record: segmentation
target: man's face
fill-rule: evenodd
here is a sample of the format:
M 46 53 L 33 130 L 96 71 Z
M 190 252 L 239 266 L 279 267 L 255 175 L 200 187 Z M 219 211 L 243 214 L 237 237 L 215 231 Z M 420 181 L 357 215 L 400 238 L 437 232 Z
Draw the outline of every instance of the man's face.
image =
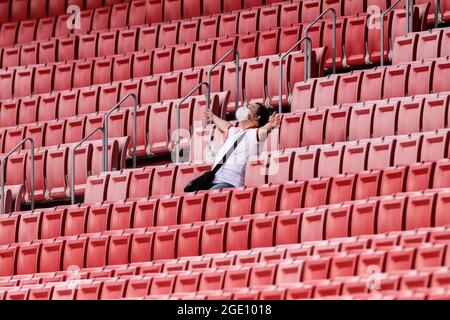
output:
M 252 119 L 256 122 L 259 120 L 260 116 L 257 115 L 257 114 L 259 107 L 258 105 L 249 104 L 248 106 L 249 114 L 250 114 L 249 119 Z M 256 124 L 258 123 L 254 123 Z

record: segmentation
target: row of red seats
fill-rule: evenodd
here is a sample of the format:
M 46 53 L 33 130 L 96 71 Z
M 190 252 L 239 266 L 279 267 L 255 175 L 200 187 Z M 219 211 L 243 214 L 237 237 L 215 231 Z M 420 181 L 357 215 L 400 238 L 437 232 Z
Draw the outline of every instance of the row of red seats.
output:
M 80 41 L 87 41 L 86 34 L 92 28 L 91 35 L 102 38 L 110 37 L 117 32 L 121 35 L 130 38 L 134 34 L 144 38 L 139 40 L 139 49 L 151 49 L 170 45 L 181 44 L 225 36 L 229 36 L 237 34 L 246 34 L 250 32 L 263 31 L 279 27 L 286 27 L 299 24 L 299 14 L 298 7 L 300 3 L 293 4 L 287 3 L 282 6 L 271 6 L 264 8 L 227 14 L 178 21 L 170 23 L 155 24 L 143 27 L 144 23 L 137 23 L 143 26 L 128 28 L 122 22 L 119 26 L 116 19 L 111 32 L 106 32 L 110 12 L 105 7 L 94 12 L 93 11 L 82 13 L 80 17 L 81 28 L 75 30 L 75 34 L 85 34 L 80 37 Z M 69 15 L 61 16 L 50 26 L 48 21 L 24 21 L 14 29 L 6 28 L 3 32 L 7 39 L 16 39 L 16 44 L 26 44 L 34 40 L 39 41 L 53 37 L 61 38 L 69 36 L 71 32 L 66 26 Z M 117 18 L 115 12 L 112 6 L 112 17 Z M 127 24 L 133 26 L 137 24 L 132 22 Z M 141 16 L 134 14 L 134 19 Z M 117 7 L 125 7 L 125 3 Z M 60 40 L 69 41 L 70 38 Z M 51 27 L 55 28 L 53 33 Z M 99 28 L 102 32 L 98 33 Z
M 265 154 L 254 158 L 249 161 L 246 173 L 246 182 L 253 185 L 265 183 L 266 179 L 271 183 L 283 182 L 295 180 L 302 180 L 320 177 L 326 177 L 349 173 L 358 173 L 365 170 L 380 170 L 392 166 L 406 166 L 422 161 L 436 161 L 448 157 L 449 147 L 449 130 L 443 129 L 434 132 L 420 133 L 414 133 L 406 135 L 361 140 L 350 142 L 337 143 L 333 145 L 320 145 L 274 152 L 270 154 L 270 158 Z
M 12 100 L 4 100 L 0 106 L 0 127 L 7 127 L 39 121 L 48 121 L 56 119 L 62 119 L 73 116 L 106 111 L 113 107 L 119 100 L 132 92 L 136 95 L 138 104 L 146 105 L 163 100 L 177 99 L 183 97 L 198 83 L 207 79 L 206 69 L 194 69 L 176 73 L 168 73 L 143 79 L 137 79 L 112 83 L 108 85 L 101 85 L 86 87 L 76 90 Z M 267 86 L 268 93 L 275 101 L 279 85 L 275 79 L 279 69 L 279 56 L 272 56 L 255 60 L 243 61 L 240 68 L 240 93 L 241 99 L 263 101 Z M 218 94 L 220 104 L 216 114 L 225 114 L 228 109 L 234 110 L 235 98 L 236 67 L 234 63 L 228 63 L 213 71 L 211 92 L 229 91 L 229 95 Z M 294 52 L 286 59 L 285 86 L 303 79 L 303 72 L 304 58 L 302 52 Z M 22 92 L 25 96 L 31 89 L 28 83 L 33 73 L 32 71 L 17 71 L 15 78 L 17 87 L 28 87 L 27 92 Z M 3 73 L 0 77 L 0 87 L 12 87 L 14 78 L 12 73 L 7 74 Z M 83 78 L 83 64 L 79 64 L 79 69 L 73 70 L 69 68 L 61 69 L 68 72 L 77 71 L 77 81 L 90 77 L 90 70 L 88 66 L 88 74 Z M 46 87 L 45 81 L 39 77 L 40 73 L 34 72 L 35 84 Z M 60 83 L 64 82 L 64 75 L 56 71 L 55 75 Z M 132 107 L 132 99 L 123 102 L 123 106 Z M 198 94 L 205 92 L 199 90 Z M 271 81 L 265 76 L 270 76 Z M 108 72 L 97 72 L 103 74 Z
M 344 276 L 339 278 L 323 279 L 324 270 L 313 270 L 318 267 L 312 259 L 303 261 L 289 261 L 272 264 L 253 264 L 239 268 L 230 267 L 226 268 L 201 270 L 194 272 L 180 272 L 173 274 L 157 274 L 141 276 L 102 277 L 92 280 L 75 280 L 59 283 L 35 283 L 25 284 L 18 287 L 5 287 L 1 289 L 0 296 L 7 300 L 59 300 L 63 299 L 76 300 L 105 300 L 126 298 L 165 299 L 210 299 L 214 297 L 222 299 L 248 300 L 267 299 L 271 300 L 288 299 L 334 298 L 340 296 L 348 296 L 354 299 L 363 299 L 367 296 L 385 294 L 412 299 L 424 299 L 425 294 L 439 296 L 447 289 L 448 267 L 436 267 L 421 271 L 402 270 L 400 266 L 390 266 L 393 271 L 389 273 L 380 273 L 376 282 L 376 288 L 370 288 L 370 279 L 366 274 L 359 276 Z M 348 256 L 336 256 L 328 259 L 330 273 L 348 273 L 352 262 L 359 258 L 369 263 L 371 253 Z M 402 254 L 394 251 L 391 255 L 387 254 L 386 260 L 392 265 L 402 264 L 394 260 Z M 307 278 L 301 283 L 300 278 Z M 304 277 L 300 276 L 304 269 Z M 364 261 L 358 265 L 364 265 Z
M 441 29 L 434 29 L 417 33 L 411 33 L 405 36 L 402 36 L 395 39 L 393 52 L 392 63 L 397 64 L 404 62 L 442 57 L 447 57 L 450 53 L 450 47 L 448 46 L 450 34 L 450 28 L 445 28 Z
M 431 94 L 429 95 L 390 99 L 356 104 L 351 107 L 344 105 L 329 108 L 322 107 L 283 114 L 280 130 L 280 149 L 303 147 L 325 143 L 327 144 L 347 141 L 353 141 L 361 139 L 373 138 L 418 132 L 436 130 L 447 127 L 450 122 L 448 118 L 448 112 L 449 98 L 447 94 Z M 274 132 L 265 145 L 265 150 L 271 150 L 276 149 L 276 142 L 271 140 L 276 138 L 279 132 Z
M 35 149 L 35 201 L 42 201 L 60 199 L 67 199 L 70 195 L 70 188 L 72 179 L 70 174 L 72 159 L 71 155 L 74 144 L 70 145 L 61 145 L 54 147 Z M 84 194 L 85 184 L 88 176 L 92 174 L 99 174 L 102 170 L 102 141 L 92 141 L 77 149 L 75 159 L 76 174 L 75 177 L 75 191 L 76 195 L 80 195 Z M 16 186 L 25 184 L 24 194 L 20 195 L 18 201 L 23 202 L 29 202 L 31 190 L 31 155 L 29 151 L 23 151 L 11 155 L 6 163 L 5 177 L 6 185 Z M 129 141 L 128 137 L 110 139 L 108 146 L 108 170 L 115 170 L 125 167 L 125 156 Z
M 288 26 L 302 22 L 310 22 L 321 13 L 321 1 L 296 1 L 292 2 L 274 1 L 264 1 L 269 5 L 262 7 L 253 8 L 264 4 L 262 0 L 250 0 L 251 3 L 244 4 L 244 8 L 249 8 L 249 10 L 242 10 L 238 0 L 226 0 L 223 11 L 237 10 L 233 13 L 221 15 L 221 0 L 204 1 L 203 7 L 205 16 L 212 14 L 220 14 L 209 17 L 201 17 L 191 20 L 187 18 L 200 16 L 202 7 L 201 0 L 176 0 L 168 1 L 163 4 L 163 0 L 140 0 L 121 3 L 116 4 L 109 7 L 99 7 L 94 10 L 84 11 L 80 13 L 79 27 L 69 29 L 66 22 L 73 17 L 63 12 L 57 17 L 41 16 L 39 20 L 30 20 L 19 23 L 8 23 L 3 26 L 3 39 L 0 43 L 0 47 L 30 42 L 34 40 L 43 40 L 53 37 L 63 37 L 72 33 L 76 34 L 87 33 L 94 31 L 122 28 L 139 25 L 159 23 L 163 21 L 185 19 L 180 21 L 184 25 L 189 25 L 190 34 L 198 21 L 203 20 L 211 26 L 214 20 L 221 19 L 223 26 L 218 28 L 217 20 L 213 36 L 228 35 L 233 35 L 237 33 L 245 33 L 249 31 L 264 30 L 279 26 Z M 340 2 L 323 3 L 323 10 L 329 7 L 334 7 L 337 11 L 338 16 L 349 16 L 366 12 L 366 2 L 349 1 L 342 12 L 336 5 Z M 26 6 L 28 0 L 20 0 L 13 2 L 19 6 Z M 81 9 L 83 0 L 68 0 L 76 3 L 67 3 L 78 5 Z M 65 10 L 64 2 L 60 1 L 60 9 Z M 21 15 L 26 15 L 26 9 L 19 11 Z M 45 12 L 45 5 L 38 7 Z M 385 7 L 387 2 L 383 0 L 381 5 Z M 238 20 L 241 25 L 237 28 Z M 234 29 L 228 28 L 234 25 Z M 184 40 L 177 43 L 184 43 Z
M 19 69 L 13 69 L 0 72 L 0 100 L 5 100 L 14 96 L 19 97 L 29 96 L 34 93 L 45 93 L 84 87 L 84 90 L 94 90 L 86 87 L 93 85 L 105 84 L 116 81 L 109 86 L 119 87 L 119 82 L 132 78 L 137 78 L 128 82 L 133 84 L 142 82 L 140 78 L 145 77 L 144 82 L 153 84 L 156 89 L 145 91 L 141 90 L 142 97 L 138 103 L 150 103 L 162 100 L 180 97 L 188 92 L 201 80 L 207 80 L 207 70 L 199 68 L 182 72 L 170 73 L 170 67 L 172 59 L 170 54 L 153 55 L 149 53 L 141 56 L 131 56 L 118 59 L 101 59 L 61 65 Z M 278 84 L 275 80 L 278 73 L 279 57 L 278 55 L 251 59 L 241 60 L 241 91 L 246 88 L 244 76 L 248 68 L 248 74 L 256 73 L 259 77 L 262 71 L 264 76 L 259 79 L 259 88 L 256 84 L 255 92 L 251 97 L 264 98 L 264 86 L 269 85 L 270 95 L 275 95 L 278 90 Z M 235 65 L 231 62 L 214 70 L 212 74 L 212 92 L 231 90 L 230 102 L 234 102 L 235 96 Z M 285 88 L 289 83 L 293 83 L 303 80 L 303 68 L 304 58 L 302 52 L 298 51 L 290 54 L 286 61 L 288 69 L 285 73 Z M 319 70 L 323 70 L 323 65 L 320 64 L 323 58 L 324 48 L 319 48 L 314 51 L 319 64 Z M 149 79 L 148 76 L 152 74 L 151 65 L 152 59 L 154 68 L 159 68 L 156 73 L 162 73 Z M 313 74 L 316 75 L 316 63 L 313 63 Z M 177 87 L 167 89 L 166 84 Z M 247 90 L 253 89 L 249 83 Z M 248 63 L 254 68 L 247 67 Z M 134 88 L 135 92 L 140 88 Z M 147 95 L 149 99 L 143 99 Z
M 218 253 L 149 262 L 139 262 L 123 265 L 109 265 L 102 267 L 84 268 L 80 269 L 70 268 L 64 271 L 37 273 L 33 274 L 5 276 L 0 277 L 0 287 L 19 286 L 34 284 L 43 284 L 51 282 L 61 282 L 68 281 L 75 273 L 78 280 L 109 277 L 114 277 L 118 278 L 130 276 L 156 274 L 160 273 L 175 274 L 182 272 L 193 272 L 210 269 L 218 269 L 230 267 L 249 266 L 257 264 L 269 264 L 282 262 L 286 267 L 294 260 L 300 261 L 305 258 L 318 257 L 326 257 L 332 255 L 349 256 L 360 253 L 379 251 L 389 251 L 399 247 L 408 248 L 420 248 L 419 253 L 416 257 L 418 265 L 422 269 L 435 267 L 447 263 L 448 259 L 444 253 L 449 240 L 449 229 L 444 227 L 434 227 L 432 228 L 422 228 L 417 230 L 393 232 L 382 234 L 367 235 L 354 237 L 340 238 L 322 241 L 309 241 L 298 244 L 281 245 L 274 247 Z M 366 268 L 362 268 L 360 275 L 363 275 Z M 379 266 L 381 271 L 384 266 Z
M 197 32 L 193 26 L 200 24 L 200 19 L 197 23 L 189 22 L 179 25 L 180 31 L 177 26 L 165 25 L 161 26 L 157 25 L 132 29 L 124 29 L 101 33 L 94 33 L 63 38 L 57 38 L 47 41 L 34 42 L 30 44 L 1 49 L 3 52 L 0 56 L 3 56 L 1 66 L 5 68 L 23 65 L 42 63 L 64 62 L 70 60 L 100 57 L 126 53 L 130 54 L 138 51 L 160 49 L 178 45 L 175 50 L 192 47 L 196 41 L 199 51 L 208 49 L 207 44 L 218 42 L 223 45 L 224 39 L 240 39 L 250 43 L 253 36 L 253 42 L 259 38 L 257 49 L 259 55 L 264 55 L 287 51 L 297 41 L 303 25 L 298 25 L 291 27 L 277 28 L 267 31 L 248 33 L 238 36 L 222 34 L 217 39 L 215 33 L 216 28 L 204 23 L 208 27 L 212 29 L 200 30 L 204 38 L 196 39 Z M 313 29 L 310 37 L 314 37 L 314 45 L 321 45 L 321 31 L 323 23 L 319 23 L 319 28 Z M 250 54 L 243 44 L 238 44 L 243 57 Z M 197 63 L 205 63 L 197 59 Z
M 78 287 L 62 284 L 32 285 L 25 285 L 21 288 L 4 288 L 0 292 L 0 299 L 9 300 L 144 300 L 292 300 L 317 299 L 350 300 L 450 300 L 450 291 L 444 287 L 440 289 L 441 281 L 445 281 L 445 268 L 432 273 L 434 285 L 427 287 L 427 277 L 423 274 L 402 274 L 398 272 L 387 280 L 383 274 L 380 290 L 367 290 L 367 278 L 342 279 L 331 281 L 326 280 L 310 282 L 306 284 L 300 283 L 282 284 L 278 286 L 268 285 L 259 285 L 255 287 L 232 288 L 221 290 L 194 291 L 193 287 L 199 286 L 199 282 L 191 283 L 196 280 L 197 274 L 187 275 L 180 275 L 179 281 L 169 278 L 168 283 L 164 283 L 164 279 L 157 276 L 153 290 L 152 282 L 154 278 L 150 277 L 141 279 L 100 279 L 94 282 L 82 280 Z M 157 288 L 164 287 L 165 291 L 176 292 L 171 294 L 148 294 L 154 291 L 160 292 Z M 404 287 L 411 289 L 397 289 L 399 283 Z M 165 288 L 166 284 L 172 285 L 171 290 Z M 187 288 L 195 292 L 184 292 Z
M 214 17 L 163 25 L 155 25 L 130 29 L 122 29 L 109 32 L 94 33 L 63 38 L 59 38 L 3 49 L 3 61 L 0 65 L 4 68 L 14 66 L 89 58 L 134 52 L 138 50 L 151 50 L 179 44 L 175 51 L 190 48 L 192 52 L 207 48 L 206 44 L 210 42 L 215 43 L 214 38 L 219 37 L 217 46 L 221 47 L 232 39 L 238 39 L 237 46 L 243 58 L 254 57 L 257 50 L 257 56 L 285 52 L 301 37 L 303 28 L 306 24 L 292 24 L 262 28 L 261 32 L 257 32 L 257 14 L 253 12 L 253 22 L 245 21 L 236 14 L 230 16 Z M 368 27 L 373 16 L 361 15 L 337 20 L 337 66 L 342 67 L 346 65 L 363 65 L 367 62 L 379 62 L 380 56 L 380 36 L 378 29 Z M 390 43 L 389 39 L 393 39 L 404 34 L 406 19 L 405 10 L 396 10 L 386 17 L 386 40 L 385 51 L 386 59 L 389 52 Z M 327 46 L 331 49 L 331 37 L 332 23 L 330 19 L 318 23 L 308 31 L 314 47 Z M 22 29 L 17 30 L 19 34 L 32 34 L 35 26 L 24 25 Z M 328 50 L 327 61 L 327 67 L 331 68 L 331 50 Z M 359 42 L 350 42 L 348 39 L 361 38 Z M 424 29 L 415 23 L 415 30 Z M 249 12 L 243 11 L 241 15 L 249 16 Z M 244 31 L 239 29 L 241 25 L 247 26 Z M 191 48 L 196 40 L 198 48 Z M 216 51 L 216 57 L 221 57 Z M 240 36 L 233 35 L 240 32 Z M 368 45 L 366 50 L 365 41 Z
M 445 215 L 447 208 L 436 209 L 430 205 L 422 204 L 432 202 L 434 197 L 440 198 L 442 193 L 448 195 L 448 190 L 437 193 L 413 194 L 406 197 L 386 197 L 369 203 L 361 202 L 341 208 L 295 211 L 289 215 L 250 215 L 245 217 L 200 223 L 194 226 L 188 225 L 142 229 L 119 230 L 100 233 L 81 234 L 76 236 L 12 244 L 0 247 L 0 276 L 55 272 L 75 266 L 87 268 L 103 267 L 107 265 L 123 265 L 131 263 L 199 256 L 212 253 L 220 253 L 279 245 L 367 234 L 372 234 L 432 227 L 432 217 L 436 214 Z M 404 269 L 414 269 L 415 250 L 421 247 L 420 242 L 406 249 L 395 250 L 394 238 L 392 236 L 386 247 L 380 246 L 376 251 L 386 250 L 403 256 L 399 263 Z M 448 265 L 449 261 L 445 246 L 440 246 L 440 256 L 433 255 L 425 265 L 416 265 L 416 267 Z M 294 256 L 308 259 L 326 268 L 328 262 L 325 256 L 308 256 L 305 248 L 291 250 Z M 378 255 L 378 261 L 370 263 L 379 267 L 380 271 L 390 271 L 383 262 L 384 252 Z M 448 230 L 436 232 L 437 240 L 448 244 Z M 326 256 L 344 254 L 335 252 L 340 247 L 336 244 L 329 247 Z M 224 261 L 224 265 L 232 264 L 234 257 L 222 258 L 218 261 Z M 368 212 L 367 206 L 374 203 L 376 207 Z M 259 255 L 252 255 L 250 261 L 257 259 Z M 150 270 L 159 270 L 154 265 Z M 427 261 L 426 256 L 419 262 Z M 328 274 L 325 268 L 325 279 Z
M 11 21 L 19 21 L 29 19 L 27 18 L 34 19 L 61 15 L 66 13 L 66 8 L 71 5 L 77 5 L 81 10 L 98 8 L 104 6 L 108 6 L 122 2 L 126 2 L 131 0 L 2 0 L 0 3 L 0 23 Z
M 49 118 L 41 118 L 39 122 L 35 122 L 28 124 L 22 124 L 4 129 L 0 129 L 0 152 L 6 153 L 13 149 L 24 137 L 33 137 L 36 148 L 56 146 L 62 144 L 75 143 L 80 141 L 94 130 L 104 124 L 105 110 L 96 113 L 95 109 L 91 114 L 77 116 L 59 120 L 49 120 L 57 117 L 54 112 L 58 110 L 56 99 L 43 98 L 39 106 L 40 116 Z M 178 105 L 176 100 L 166 100 L 164 103 L 138 106 L 137 115 L 137 139 L 136 147 L 138 156 L 150 155 L 152 153 L 161 153 L 168 152 L 170 144 L 175 140 L 175 136 L 169 134 L 176 129 L 176 112 L 170 112 Z M 129 136 L 132 140 L 133 134 L 134 109 L 130 108 L 125 108 L 110 114 L 108 132 L 109 137 L 118 137 Z M 197 127 L 202 126 L 203 112 L 206 107 L 206 100 L 204 96 L 195 96 L 182 105 L 182 129 L 188 131 L 193 126 Z M 0 115 L 5 121 L 9 120 L 12 125 L 19 109 L 19 120 L 21 115 L 31 121 L 37 110 L 36 100 L 31 100 L 20 105 L 20 109 L 13 103 L 4 103 L 0 109 Z M 227 93 L 212 94 L 212 109 L 219 115 L 222 109 L 219 105 L 219 97 L 225 104 L 227 99 Z M 76 94 L 61 95 L 60 107 L 72 107 L 76 109 Z M 87 99 L 83 100 L 84 106 L 93 107 L 87 103 L 94 101 L 90 95 L 97 91 L 83 92 Z M 88 139 L 94 140 L 102 138 L 99 131 Z M 133 154 L 133 144 L 132 142 L 126 155 L 130 158 Z M 112 106 L 117 102 L 115 100 L 108 105 Z M 69 101 L 71 97 L 75 97 L 75 101 Z M 79 105 L 83 105 L 80 98 Z
M 333 76 L 329 76 L 325 78 L 311 79 L 305 82 L 296 83 L 293 90 L 291 102 L 291 111 L 306 109 L 317 107 L 332 106 L 336 104 L 353 104 L 357 102 L 364 102 L 392 98 L 442 92 L 450 91 L 447 80 L 449 67 L 450 64 L 448 58 L 438 58 L 440 59 L 427 60 L 420 62 L 407 63 L 386 67 L 377 67 L 373 69 L 361 71 L 354 71 L 350 73 Z
M 158 190 L 157 182 L 166 182 L 175 179 L 169 176 L 174 171 L 163 167 L 145 171 L 139 170 L 127 175 L 123 174 L 105 175 L 88 179 L 85 193 L 96 192 L 100 195 L 96 197 L 102 203 L 92 204 L 86 203 L 80 207 L 63 207 L 31 213 L 15 213 L 4 217 L 1 222 L 2 230 L 1 244 L 45 239 L 60 236 L 72 236 L 85 232 L 98 232 L 131 228 L 145 228 L 155 226 L 172 226 L 180 224 L 208 222 L 220 219 L 247 217 L 268 212 L 275 212 L 269 216 L 282 215 L 287 210 L 294 210 L 298 208 L 311 208 L 330 204 L 329 209 L 337 212 L 336 216 L 342 216 L 344 210 L 349 218 L 352 203 L 366 211 L 370 208 L 374 218 L 377 201 L 367 202 L 363 199 L 380 196 L 385 200 L 397 199 L 400 216 L 406 205 L 405 196 L 397 195 L 393 199 L 385 196 L 405 191 L 422 191 L 430 187 L 437 188 L 449 187 L 447 179 L 450 162 L 446 159 L 435 163 L 418 164 L 407 167 L 387 168 L 383 171 L 362 172 L 358 175 L 336 176 L 332 178 L 313 179 L 303 182 L 292 182 L 279 185 L 269 185 L 201 193 L 178 196 L 164 196 L 155 194 L 149 199 L 143 197 L 149 192 L 138 188 L 147 188 L 152 174 L 155 182 L 151 187 L 153 193 Z M 418 197 L 424 201 L 414 201 L 409 204 L 410 210 L 430 211 L 418 220 L 411 220 L 411 224 L 426 225 L 431 224 L 431 211 L 434 207 L 433 196 Z M 438 212 L 433 220 L 440 225 L 448 224 L 449 220 L 444 214 L 449 197 L 442 193 L 437 208 Z M 375 228 L 361 224 L 354 227 L 356 234 L 365 234 Z M 329 234 L 345 235 L 348 227 L 342 227 L 338 231 L 330 229 Z M 209 166 L 200 166 L 193 169 L 194 172 L 207 170 Z M 355 201 L 343 207 L 333 205 L 346 201 Z M 324 224 L 325 206 L 320 212 Z M 120 197 L 128 201 L 114 202 Z M 298 233 L 293 233 L 291 237 L 296 238 Z M 282 213 L 274 213 L 279 209 Z

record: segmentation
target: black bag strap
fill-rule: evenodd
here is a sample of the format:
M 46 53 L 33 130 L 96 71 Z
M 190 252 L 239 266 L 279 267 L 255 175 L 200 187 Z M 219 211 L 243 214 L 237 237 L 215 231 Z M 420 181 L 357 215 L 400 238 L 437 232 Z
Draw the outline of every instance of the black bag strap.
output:
M 248 131 L 244 131 L 234 143 L 234 144 L 227 152 L 223 157 L 221 160 L 212 170 L 213 174 L 216 174 L 225 163 L 227 160 L 231 155 L 245 136 L 247 132 Z

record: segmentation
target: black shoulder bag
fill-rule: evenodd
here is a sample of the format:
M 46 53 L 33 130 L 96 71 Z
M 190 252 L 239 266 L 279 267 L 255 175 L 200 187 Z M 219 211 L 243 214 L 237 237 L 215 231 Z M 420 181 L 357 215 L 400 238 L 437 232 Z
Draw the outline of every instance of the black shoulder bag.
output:
M 210 171 L 206 172 L 200 176 L 189 182 L 184 189 L 184 192 L 193 192 L 201 190 L 209 190 L 211 187 L 216 174 L 225 163 L 226 161 L 231 155 L 238 145 L 243 139 L 246 133 L 244 132 L 234 143 L 233 147 L 226 153 L 218 164 Z

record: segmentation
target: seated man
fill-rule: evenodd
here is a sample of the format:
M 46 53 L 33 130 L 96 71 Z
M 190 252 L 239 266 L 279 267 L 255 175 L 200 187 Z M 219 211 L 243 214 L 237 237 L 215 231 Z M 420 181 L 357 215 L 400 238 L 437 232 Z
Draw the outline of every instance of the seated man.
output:
M 223 133 L 227 133 L 228 137 L 219 151 L 216 156 L 214 167 L 218 164 L 224 156 L 234 145 L 241 135 L 245 135 L 225 163 L 216 174 L 211 190 L 216 190 L 224 188 L 240 187 L 244 186 L 246 164 L 247 164 L 249 157 L 258 155 L 260 148 L 266 139 L 271 130 L 280 126 L 281 119 L 281 115 L 275 113 L 271 115 L 268 109 L 263 105 L 259 103 L 255 103 L 239 108 L 236 113 L 236 117 L 239 122 L 238 127 L 234 127 L 227 121 L 222 119 L 215 115 L 210 111 L 206 111 L 206 118 L 214 123 Z

